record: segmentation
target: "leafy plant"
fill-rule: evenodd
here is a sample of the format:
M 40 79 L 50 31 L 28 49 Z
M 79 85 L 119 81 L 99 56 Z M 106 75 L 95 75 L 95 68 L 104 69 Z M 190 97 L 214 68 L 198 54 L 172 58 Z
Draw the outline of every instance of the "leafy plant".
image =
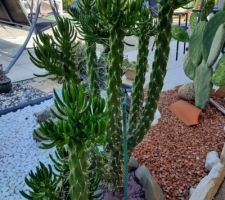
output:
M 25 179 L 26 184 L 32 189 L 27 192 L 21 191 L 22 196 L 26 198 L 27 199 L 48 200 L 60 200 L 60 191 L 58 187 L 59 181 L 58 177 L 54 174 L 51 165 L 46 166 L 42 163 L 40 161 L 40 167 L 36 167 L 36 172 L 31 171 L 28 178 L 27 176 Z

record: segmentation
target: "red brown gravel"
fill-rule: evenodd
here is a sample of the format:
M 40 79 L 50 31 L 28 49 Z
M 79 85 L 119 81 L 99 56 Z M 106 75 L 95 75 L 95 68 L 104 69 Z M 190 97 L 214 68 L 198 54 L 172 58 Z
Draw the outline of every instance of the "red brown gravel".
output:
M 158 124 L 150 130 L 143 140 L 135 149 L 133 153 L 135 157 L 139 160 L 139 162 L 147 166 L 162 188 L 165 194 L 167 200 L 184 200 L 189 198 L 189 188 L 197 185 L 203 177 L 207 174 L 204 169 L 204 159 L 209 151 L 213 151 L 221 152 L 225 139 L 225 134 L 224 130 L 225 122 L 225 117 L 217 109 L 210 105 L 208 107 L 205 113 L 203 113 L 200 119 L 200 124 L 192 127 L 188 127 L 181 122 L 169 111 L 168 107 L 173 103 L 179 99 L 176 90 L 170 90 L 170 91 L 162 93 L 159 103 L 159 109 L 161 113 L 161 117 Z

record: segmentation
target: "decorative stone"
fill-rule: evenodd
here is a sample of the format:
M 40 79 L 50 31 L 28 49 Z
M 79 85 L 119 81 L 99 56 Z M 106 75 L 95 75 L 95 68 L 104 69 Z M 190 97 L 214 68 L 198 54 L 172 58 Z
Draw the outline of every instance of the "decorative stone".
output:
M 220 162 L 220 160 L 217 152 L 216 151 L 212 151 L 208 153 L 207 154 L 205 163 L 205 167 L 209 172 L 213 167 L 214 166 Z
M 37 119 L 37 122 L 40 123 L 46 121 L 46 120 L 51 118 L 52 116 L 52 114 L 50 108 L 47 108 L 47 109 L 38 113 L 36 113 L 34 114 Z
M 55 105 L 52 106 L 46 109 L 45 110 L 34 114 L 37 119 L 37 122 L 40 123 L 45 121 L 49 119 L 52 119 L 54 122 L 55 117 L 56 118 L 53 114 L 51 110 L 51 109 L 55 111 L 57 113 L 58 113 L 56 108 Z
M 159 185 L 151 174 L 147 168 L 148 167 L 143 166 L 139 166 L 135 172 L 135 175 L 137 179 L 138 179 L 140 183 L 143 187 L 145 191 L 145 199 L 148 200 L 164 200 L 164 196 L 162 190 Z
M 225 175 L 225 169 L 224 165 L 220 162 L 213 166 L 213 167 L 209 174 L 201 180 L 196 189 L 191 196 L 189 200 L 212 200 L 216 194 L 220 186 L 224 179 Z
M 128 167 L 129 171 L 131 171 L 135 170 L 139 167 L 139 163 L 138 162 L 135 158 L 136 157 L 131 156 L 128 163 Z
M 181 86 L 178 90 L 178 96 L 183 99 L 186 100 L 194 100 L 195 96 L 194 85 L 193 83 L 187 83 L 189 84 L 185 84 Z

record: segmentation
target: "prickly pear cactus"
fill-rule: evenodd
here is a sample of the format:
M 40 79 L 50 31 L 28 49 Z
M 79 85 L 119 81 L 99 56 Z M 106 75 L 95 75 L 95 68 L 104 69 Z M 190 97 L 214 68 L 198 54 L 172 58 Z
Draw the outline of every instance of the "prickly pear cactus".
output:
M 218 86 L 224 86 L 225 84 L 225 54 L 220 60 L 213 75 L 212 80 L 213 83 Z
M 215 35 L 220 25 L 225 23 L 225 12 L 223 11 L 224 12 L 220 12 L 214 15 L 214 17 L 208 22 L 204 32 L 203 40 L 202 45 L 203 43 L 203 59 L 207 61 Z
M 212 66 L 216 61 L 217 60 L 223 46 L 225 41 L 225 25 L 223 24 L 221 25 L 220 25 L 214 37 L 211 47 L 207 61 L 207 64 L 210 66 Z
M 191 59 L 189 55 L 189 53 L 188 51 L 185 57 L 184 64 L 184 71 L 186 75 L 187 76 L 192 80 L 194 80 L 195 74 L 196 66 L 194 66 Z
M 194 82 L 195 96 L 195 105 L 204 110 L 209 99 L 211 93 L 212 85 L 211 81 L 212 73 L 213 71 L 211 67 L 207 65 L 207 63 L 203 60 L 202 59 L 202 63 L 198 66 L 196 70 Z
M 198 65 L 201 63 L 202 58 L 203 46 L 202 42 L 203 36 L 204 31 L 207 23 L 202 21 L 197 24 L 193 32 L 193 33 L 190 38 L 189 47 L 189 55 L 191 58 L 193 65 L 197 66 Z

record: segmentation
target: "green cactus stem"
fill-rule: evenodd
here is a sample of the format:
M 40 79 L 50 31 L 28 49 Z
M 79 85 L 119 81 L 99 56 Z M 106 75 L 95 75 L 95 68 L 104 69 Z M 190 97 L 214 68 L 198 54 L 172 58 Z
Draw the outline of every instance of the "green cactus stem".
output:
M 140 27 L 140 34 L 138 40 L 138 52 L 136 69 L 136 73 L 135 80 L 133 84 L 133 89 L 131 97 L 132 102 L 131 103 L 130 113 L 129 118 L 129 126 L 128 133 L 132 135 L 134 130 L 137 128 L 137 123 L 133 123 L 139 121 L 143 110 L 144 92 L 143 86 L 144 86 L 145 79 L 145 75 L 147 71 L 148 61 L 148 56 L 149 52 L 148 45 L 149 47 L 150 34 L 148 34 L 149 30 L 149 28 L 148 24 L 146 24 Z
M 157 28 L 158 33 L 156 41 L 156 50 L 151 74 L 150 79 L 148 94 L 148 98 L 141 118 L 137 128 L 135 131 L 135 134 L 131 135 L 128 142 L 130 151 L 142 140 L 144 136 L 147 132 L 154 117 L 155 112 L 157 107 L 157 103 L 161 90 L 162 90 L 164 78 L 166 74 L 166 70 L 169 52 L 170 48 L 169 49 L 169 45 L 171 38 L 171 28 L 173 11 L 173 5 L 170 1 L 162 0 L 160 2 L 161 8 L 159 14 L 158 30 Z
M 97 62 L 96 47 L 96 43 L 91 41 L 87 41 L 86 44 L 87 63 L 87 65 L 88 78 L 90 93 L 100 96 L 100 89 L 99 70 L 97 66 Z
M 71 143 L 69 146 L 69 166 L 70 172 L 69 176 L 70 190 L 70 196 L 72 200 L 88 200 L 89 193 L 88 178 L 88 166 L 87 162 L 88 158 L 86 153 L 80 149 L 78 148 L 76 144 Z
M 115 186 L 120 186 L 122 178 L 122 169 L 121 169 L 123 157 L 122 138 L 121 112 L 120 105 L 121 105 L 122 83 L 122 69 L 123 55 L 124 45 L 123 41 L 124 37 L 124 32 L 120 30 L 114 29 L 114 26 L 110 32 L 110 53 L 109 57 L 108 80 L 107 92 L 108 98 L 107 105 L 110 106 L 109 111 L 109 120 L 108 141 L 109 141 L 107 149 L 112 153 L 113 159 L 112 164 L 113 168 L 116 172 L 116 176 L 113 177 L 113 181 Z

